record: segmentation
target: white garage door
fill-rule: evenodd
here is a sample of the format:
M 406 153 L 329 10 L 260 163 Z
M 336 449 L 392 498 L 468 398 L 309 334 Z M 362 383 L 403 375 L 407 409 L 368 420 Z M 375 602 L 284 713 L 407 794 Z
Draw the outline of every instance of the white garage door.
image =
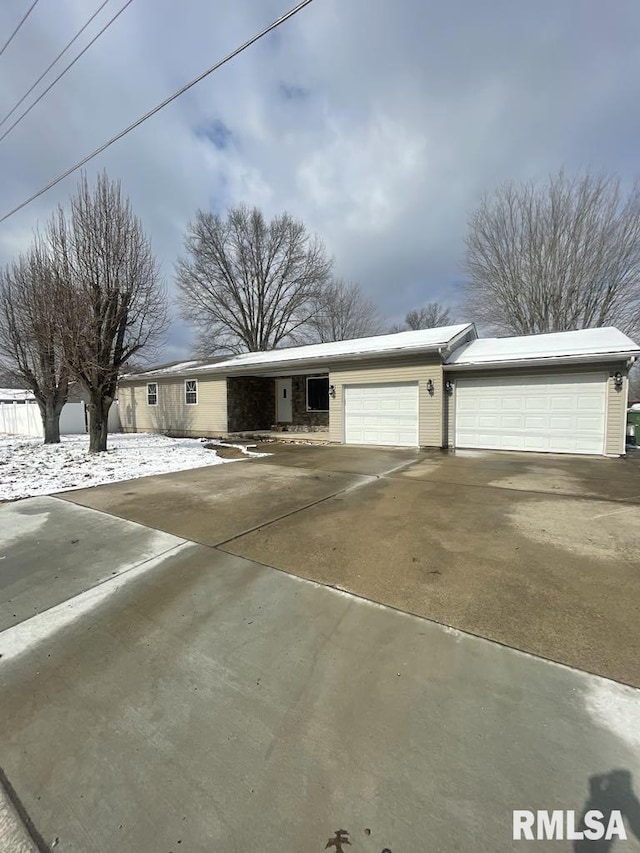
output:
M 349 385 L 344 387 L 344 408 L 345 440 L 346 444 L 360 444 L 414 446 L 418 446 L 418 383 L 388 384 Z
M 606 374 L 567 375 L 497 378 L 461 378 L 456 381 L 456 399 L 455 442 L 457 447 L 590 454 L 604 453 L 606 410 Z

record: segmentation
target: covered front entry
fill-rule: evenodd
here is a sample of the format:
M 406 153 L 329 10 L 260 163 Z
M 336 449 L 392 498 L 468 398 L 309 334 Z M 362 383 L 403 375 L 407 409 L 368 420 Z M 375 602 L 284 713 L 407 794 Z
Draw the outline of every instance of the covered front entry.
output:
M 455 447 L 586 454 L 603 454 L 605 446 L 607 376 L 603 373 L 586 373 L 582 374 L 553 374 L 516 377 L 460 378 L 456 379 Z
M 410 446 L 418 446 L 418 382 L 411 383 L 387 383 L 348 385 L 344 386 L 344 404 L 345 444 Z

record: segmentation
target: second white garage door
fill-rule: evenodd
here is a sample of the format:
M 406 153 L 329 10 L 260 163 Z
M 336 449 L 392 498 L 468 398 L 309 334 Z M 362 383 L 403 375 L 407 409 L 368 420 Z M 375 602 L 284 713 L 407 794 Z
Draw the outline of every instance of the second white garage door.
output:
M 400 383 L 396 384 L 380 383 L 382 384 L 350 385 L 344 386 L 344 408 L 345 444 L 358 444 L 412 446 L 418 446 L 418 383 Z
M 461 378 L 456 381 L 455 443 L 457 447 L 590 454 L 602 454 L 604 449 L 606 422 L 606 374 L 589 374 L 512 377 L 499 379 L 479 378 Z

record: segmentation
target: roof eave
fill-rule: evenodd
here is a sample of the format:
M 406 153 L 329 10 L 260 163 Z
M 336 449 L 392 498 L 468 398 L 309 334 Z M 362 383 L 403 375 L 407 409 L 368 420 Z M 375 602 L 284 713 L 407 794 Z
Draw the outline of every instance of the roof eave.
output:
M 209 373 L 218 372 L 228 375 L 234 375 L 251 374 L 265 372 L 273 373 L 274 370 L 281 370 L 285 376 L 289 369 L 299 369 L 307 367 L 313 371 L 323 367 L 329 368 L 333 365 L 341 364 L 347 362 L 389 358 L 400 358 L 406 356 L 431 355 L 438 355 L 447 344 L 440 343 L 426 346 L 379 351 L 372 351 L 325 356 L 318 356 L 311 359 L 301 359 L 260 363 L 234 366 L 225 368 L 221 365 L 215 369 L 198 368 L 192 372 Z
M 551 364 L 581 364 L 591 362 L 624 362 L 635 356 L 640 356 L 640 350 L 622 352 L 594 353 L 565 356 L 550 356 L 531 358 L 501 360 L 467 363 L 450 363 L 443 365 L 446 371 L 476 370 L 528 366 L 547 366 Z

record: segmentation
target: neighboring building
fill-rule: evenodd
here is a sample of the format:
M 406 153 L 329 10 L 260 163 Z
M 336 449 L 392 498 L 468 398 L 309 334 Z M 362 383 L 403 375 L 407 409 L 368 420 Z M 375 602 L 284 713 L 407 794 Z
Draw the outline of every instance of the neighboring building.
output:
M 614 327 L 510 338 L 478 339 L 474 324 L 460 325 L 240 355 L 206 362 L 184 362 L 122 377 L 119 389 L 120 418 L 124 431 L 155 431 L 190 436 L 216 436 L 283 429 L 293 432 L 320 431 L 329 441 L 344 444 L 475 448 L 612 455 L 624 454 L 629 367 L 640 353 L 640 347 Z

